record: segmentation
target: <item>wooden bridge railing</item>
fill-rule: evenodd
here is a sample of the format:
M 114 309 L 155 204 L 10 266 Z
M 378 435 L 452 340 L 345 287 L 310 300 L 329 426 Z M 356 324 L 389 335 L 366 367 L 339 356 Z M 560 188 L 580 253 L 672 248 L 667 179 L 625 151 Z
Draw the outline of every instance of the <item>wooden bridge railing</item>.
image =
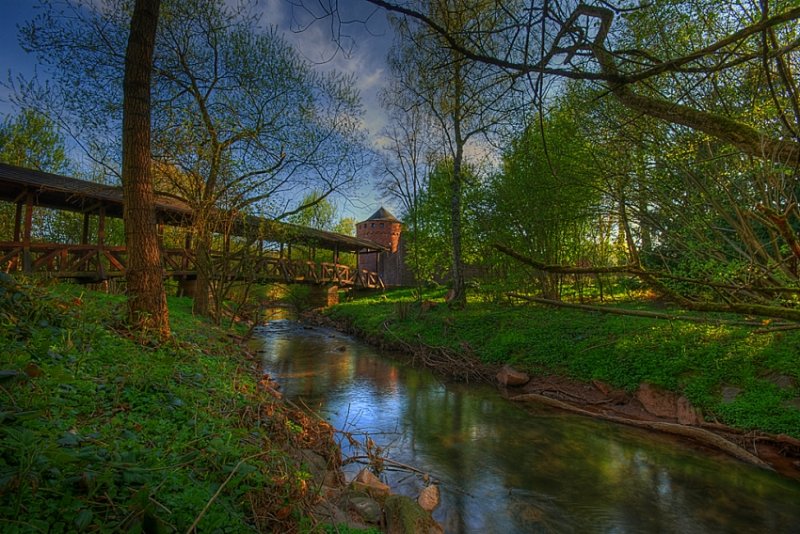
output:
M 44 243 L 33 243 L 26 247 L 20 242 L 0 242 L 0 270 L 61 278 L 100 280 L 125 276 L 127 253 L 125 246 L 71 245 Z M 301 282 L 318 284 L 331 283 L 346 287 L 383 288 L 383 283 L 378 274 L 372 271 L 351 269 L 348 265 L 271 257 L 243 260 L 234 255 L 227 258 L 215 253 L 212 257 L 212 276 L 222 276 L 235 279 L 248 279 L 258 282 L 280 281 L 288 283 Z M 162 253 L 165 275 L 169 277 L 190 277 L 197 275 L 196 262 L 193 252 L 185 249 L 164 249 Z

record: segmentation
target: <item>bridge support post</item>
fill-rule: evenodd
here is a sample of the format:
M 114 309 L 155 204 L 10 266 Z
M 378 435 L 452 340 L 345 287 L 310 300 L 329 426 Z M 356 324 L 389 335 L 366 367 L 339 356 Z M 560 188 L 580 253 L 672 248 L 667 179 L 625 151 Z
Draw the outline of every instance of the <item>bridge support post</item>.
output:
M 309 304 L 313 307 L 328 307 L 339 303 L 338 293 L 339 287 L 336 285 L 312 285 L 309 294 Z
M 196 279 L 183 278 L 178 280 L 177 297 L 187 297 L 194 298 L 196 294 Z
M 33 269 L 31 251 L 32 220 L 33 210 L 33 194 L 29 191 L 26 196 L 25 205 L 25 211 L 23 227 L 23 234 L 22 238 L 23 242 L 23 272 L 27 273 L 31 273 Z

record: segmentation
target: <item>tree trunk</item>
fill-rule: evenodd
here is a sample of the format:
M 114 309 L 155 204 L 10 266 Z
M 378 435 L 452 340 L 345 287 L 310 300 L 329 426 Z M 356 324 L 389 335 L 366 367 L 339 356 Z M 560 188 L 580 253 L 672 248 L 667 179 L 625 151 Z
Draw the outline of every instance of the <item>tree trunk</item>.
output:
M 456 155 L 453 165 L 453 172 L 451 184 L 451 227 L 452 261 L 451 271 L 452 281 L 452 291 L 449 301 L 450 307 L 463 308 L 466 304 L 466 292 L 463 268 L 462 249 L 462 223 L 461 219 L 462 209 L 462 196 L 463 184 L 461 167 L 463 156 L 463 147 L 459 144 L 456 150 Z
M 129 321 L 134 328 L 155 331 L 162 339 L 170 336 L 169 322 L 163 278 L 160 244 L 158 238 L 154 206 L 155 198 L 152 176 L 150 145 L 150 86 L 156 30 L 160 0 L 136 0 L 125 59 L 122 148 L 122 174 L 126 247 L 129 252 L 126 275 Z
M 463 269 L 462 246 L 462 208 L 463 184 L 462 167 L 465 141 L 462 134 L 462 105 L 463 87 L 462 58 L 457 57 L 453 65 L 455 69 L 453 79 L 454 88 L 453 133 L 455 148 L 451 186 L 451 207 L 452 277 L 452 291 L 449 305 L 454 308 L 463 309 L 466 305 L 466 289 Z
M 636 245 L 634 241 L 627 212 L 626 197 L 625 190 L 627 186 L 627 180 L 618 180 L 618 211 L 620 224 L 627 248 L 627 259 L 629 264 L 640 267 L 641 265 Z
M 213 268 L 210 254 L 212 243 L 211 237 L 205 225 L 207 223 L 202 223 L 197 225 L 198 232 L 195 259 L 196 257 L 196 290 L 193 302 L 193 313 L 202 316 L 209 316 L 211 308 L 210 291 L 211 277 Z

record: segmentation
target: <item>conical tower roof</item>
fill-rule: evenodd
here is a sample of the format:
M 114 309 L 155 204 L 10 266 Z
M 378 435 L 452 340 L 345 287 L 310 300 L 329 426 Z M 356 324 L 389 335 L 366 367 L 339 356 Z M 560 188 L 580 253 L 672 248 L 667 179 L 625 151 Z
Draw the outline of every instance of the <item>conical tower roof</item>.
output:
M 376 212 L 367 219 L 369 221 L 378 220 L 394 222 L 400 222 L 398 219 L 382 206 L 376 211 Z

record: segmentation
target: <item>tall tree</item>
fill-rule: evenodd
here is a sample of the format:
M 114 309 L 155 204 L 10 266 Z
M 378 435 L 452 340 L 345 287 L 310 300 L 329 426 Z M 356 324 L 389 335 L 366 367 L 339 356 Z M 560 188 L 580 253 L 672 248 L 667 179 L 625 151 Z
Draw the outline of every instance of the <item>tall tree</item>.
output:
M 150 146 L 151 110 L 151 78 L 155 40 L 159 14 L 160 0 L 136 0 L 130 26 L 130 35 L 125 56 L 125 74 L 123 83 L 122 174 L 126 247 L 129 252 L 126 279 L 129 320 L 136 328 L 153 330 L 164 339 L 170 336 L 168 311 L 164 286 L 160 247 L 157 232 Z
M 448 280 L 452 267 L 452 219 L 450 210 L 452 191 L 452 160 L 443 159 L 434 163 L 426 179 L 427 186 L 420 194 L 415 211 L 410 218 L 417 220 L 417 225 L 405 232 L 412 235 L 406 245 L 406 250 L 419 259 L 413 274 L 420 282 Z M 480 247 L 481 240 L 480 212 L 485 202 L 485 191 L 469 164 L 465 164 L 462 169 L 464 180 L 471 185 L 463 190 L 460 218 L 462 229 L 462 255 L 465 265 L 477 265 L 482 258 Z
M 158 158 L 173 163 L 187 179 L 174 182 L 177 194 L 189 202 L 195 212 L 195 243 L 197 274 L 194 311 L 206 315 L 221 300 L 220 279 L 209 252 L 226 214 L 254 212 L 281 218 L 314 206 L 333 192 L 344 187 L 357 175 L 362 156 L 358 128 L 359 101 L 350 79 L 336 75 L 321 76 L 313 72 L 273 29 L 261 30 L 257 18 L 247 14 L 247 2 L 232 7 L 224 3 L 195 0 L 171 4 L 170 16 L 161 33 L 158 69 L 160 99 L 169 103 L 158 117 L 163 135 L 158 138 Z M 319 192 L 293 208 L 295 198 L 302 190 Z
M 411 107 L 422 107 L 437 123 L 437 133 L 441 134 L 442 146 L 450 163 L 445 168 L 449 174 L 450 200 L 449 204 L 451 265 L 450 276 L 452 287 L 450 298 L 451 306 L 460 307 L 466 306 L 466 290 L 462 249 L 463 233 L 462 220 L 465 179 L 466 148 L 469 142 L 489 134 L 502 120 L 497 103 L 506 96 L 499 79 L 502 73 L 495 68 L 470 61 L 459 51 L 447 46 L 436 32 L 431 32 L 425 27 L 400 21 L 397 26 L 401 41 L 389 62 Z M 482 6 L 442 0 L 430 3 L 426 8 L 454 34 L 458 34 Z
M 551 264 L 572 264 L 588 261 L 592 255 L 589 249 L 596 240 L 589 230 L 595 221 L 601 197 L 598 185 L 600 177 L 591 163 L 592 150 L 588 138 L 583 137 L 574 117 L 567 107 L 549 113 L 543 122 L 533 121 L 511 145 L 504 155 L 502 172 L 492 181 L 491 226 L 489 232 L 493 241 L 502 243 L 544 263 Z M 560 298 L 560 284 L 558 274 L 541 272 L 537 274 L 542 293 L 548 298 Z
M 384 135 L 388 141 L 383 150 L 384 181 L 382 185 L 384 195 L 402 206 L 401 216 L 404 220 L 407 235 L 412 240 L 408 249 L 411 253 L 411 258 L 405 259 L 415 276 L 417 283 L 422 283 L 419 247 L 416 240 L 419 235 L 420 198 L 427 186 L 427 179 L 431 162 L 435 154 L 435 146 L 430 134 L 435 129 L 431 122 L 431 117 L 420 107 L 405 108 L 404 104 L 403 87 L 401 83 L 393 83 L 382 93 L 382 106 L 389 111 L 389 124 L 384 130 Z
M 264 25 L 252 9 L 255 0 L 228 2 L 220 0 L 163 1 L 155 49 L 153 91 L 153 153 L 164 191 L 187 202 L 196 214 L 192 229 L 198 275 L 195 310 L 203 314 L 212 312 L 222 295 L 216 282 L 222 280 L 208 251 L 233 227 L 227 216 L 253 214 L 278 219 L 295 212 L 296 196 L 318 189 L 324 196 L 353 182 L 364 165 L 363 135 L 359 129 L 360 102 L 350 77 L 318 74 L 270 27 Z M 77 2 L 67 0 L 68 14 L 51 7 L 23 28 L 22 39 L 50 67 L 55 91 L 27 91 L 17 96 L 60 114 L 63 124 L 70 126 L 77 141 L 113 175 L 117 170 L 117 138 L 108 135 L 117 126 L 120 96 L 108 81 L 121 78 L 121 58 L 118 52 L 127 0 L 107 0 L 103 9 L 89 10 Z

